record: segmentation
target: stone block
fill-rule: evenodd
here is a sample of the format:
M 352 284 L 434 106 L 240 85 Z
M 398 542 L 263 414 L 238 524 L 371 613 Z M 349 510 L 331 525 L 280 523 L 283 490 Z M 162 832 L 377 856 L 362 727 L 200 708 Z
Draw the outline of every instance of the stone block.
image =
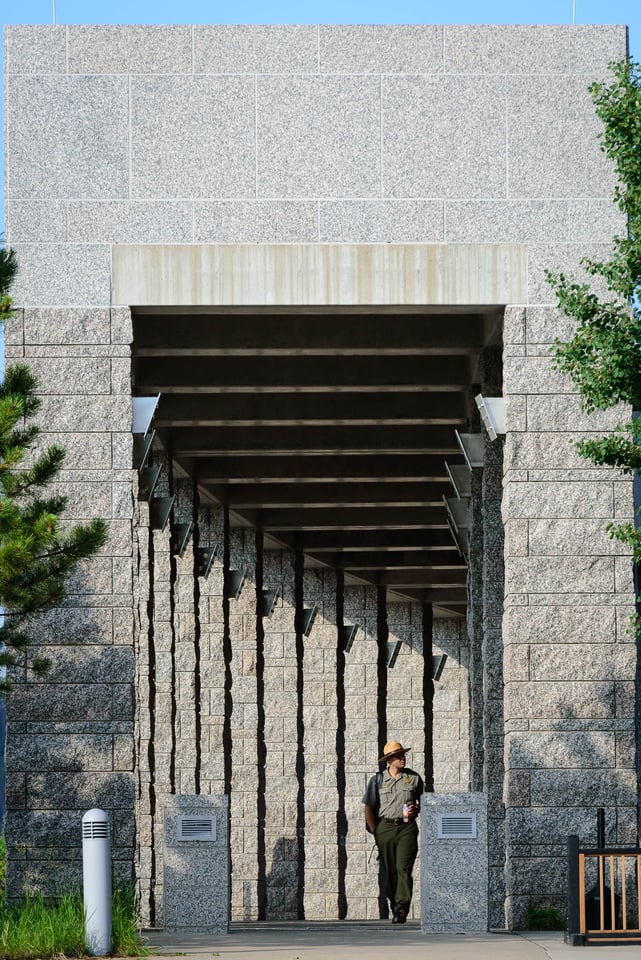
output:
M 611 593 L 614 589 L 614 569 L 613 558 L 603 557 L 566 557 L 549 558 L 543 557 L 517 558 L 506 558 L 505 575 L 506 593 L 526 592 L 531 595 L 540 594 L 572 594 L 578 596 L 595 592 Z
M 555 607 L 553 611 L 544 605 L 537 607 L 530 606 L 520 607 L 508 606 L 505 611 L 503 623 L 505 642 L 541 644 L 546 643 L 565 643 L 588 642 L 603 643 L 614 642 L 617 636 L 616 609 L 604 606 L 593 606 L 581 604 Z
M 528 271 L 528 303 L 553 304 L 556 300 L 545 275 L 546 269 L 556 273 L 562 272 L 580 283 L 586 282 L 598 296 L 607 298 L 609 294 L 605 282 L 588 274 L 583 265 L 584 258 L 600 260 L 607 259 L 611 254 L 611 244 L 566 244 L 558 243 L 531 243 L 527 249 Z M 612 189 L 604 187 L 597 195 L 611 195 Z M 565 326 L 571 329 L 574 325 L 572 321 L 566 321 Z M 563 339 L 560 329 L 555 336 Z
M 601 680 L 624 680 L 634 674 L 635 644 L 566 643 L 557 645 L 546 644 L 530 646 L 530 674 L 532 680 L 545 681 L 552 681 L 574 680 L 578 678 L 582 681 Z
M 112 810 L 119 808 L 133 809 L 134 799 L 134 774 L 121 772 L 111 773 L 93 772 L 89 773 L 61 772 L 27 773 L 27 794 L 30 810 L 86 810 L 94 807 Z
M 213 25 L 197 25 L 193 27 L 194 61 L 194 72 L 206 74 L 302 74 L 318 72 L 318 27 L 311 25 L 217 24 Z
M 613 169 L 599 148 L 599 126 L 584 77 L 518 76 L 507 77 L 507 134 L 509 146 L 508 193 L 509 197 L 602 197 L 612 195 L 614 186 Z M 568 156 L 580 159 L 580 163 L 567 163 Z
M 582 24 L 569 26 L 569 69 L 571 73 L 587 75 L 591 80 L 605 78 L 609 84 L 613 77 L 608 69 L 610 63 L 625 58 L 627 51 L 627 34 L 626 27 L 622 25 L 596 26 L 589 24 Z
M 110 317 L 108 309 L 71 308 L 67 307 L 55 308 L 30 308 L 24 310 L 24 319 L 25 341 L 32 345 L 55 345 L 62 344 L 71 345 L 110 344 Z
M 38 420 L 41 424 L 55 424 L 58 431 L 76 433 L 96 432 L 103 433 L 116 429 L 121 430 L 124 424 L 131 424 L 131 399 L 125 396 L 86 396 L 82 404 L 78 403 L 77 398 L 45 396 L 42 399 Z
M 567 682 L 510 682 L 506 685 L 504 712 L 506 721 L 516 718 L 524 719 L 545 718 L 598 718 L 607 719 L 615 716 L 615 690 L 614 683 L 610 681 L 594 682 L 577 681 Z
M 114 682 L 134 681 L 133 651 L 126 646 L 100 646 L 54 647 L 41 644 L 37 652 L 51 660 L 51 666 L 47 676 L 47 683 L 69 683 L 100 684 Z
M 618 423 L 628 419 L 628 412 L 624 407 L 620 406 L 588 415 L 582 411 L 580 398 L 576 395 L 560 396 L 533 395 L 527 398 L 528 425 L 534 431 L 547 431 L 552 432 L 558 430 L 567 432 L 574 430 L 584 433 L 614 430 Z M 589 466 L 584 459 L 583 466 Z
M 131 79 L 131 188 L 133 197 L 170 199 L 187 197 L 249 197 L 255 195 L 254 127 L 255 121 L 254 81 L 243 77 L 180 76 L 176 77 L 136 77 Z
M 602 732 L 550 732 L 538 731 L 534 734 L 526 733 L 509 733 L 505 737 L 506 762 L 510 769 L 525 768 L 551 768 L 566 769 L 570 768 L 599 769 L 615 767 L 615 740 L 613 734 Z
M 505 197 L 506 169 L 505 140 L 505 85 L 502 77 L 427 76 L 423 77 L 383 77 L 382 95 L 383 193 L 392 197 L 443 197 L 447 199 L 469 196 Z M 458 131 L 458 149 L 452 153 L 450 132 L 454 125 Z
M 544 520 L 530 519 L 529 524 L 529 542 L 531 555 L 569 555 L 624 555 L 628 552 L 625 546 L 608 535 L 605 519 L 580 519 L 564 520 L 563 519 Z
M 10 738 L 7 745 L 7 765 L 17 771 L 90 771 L 94 770 L 105 771 L 112 769 L 112 737 L 108 735 L 47 735 L 41 734 L 37 737 L 27 736 L 15 736 Z
M 111 684 L 58 684 L 49 683 L 45 684 L 31 684 L 18 686 L 12 691 L 9 717 L 19 717 L 26 722 L 47 721 L 53 723 L 61 721 L 111 721 L 114 717 L 112 705 L 113 694 Z
M 591 520 L 598 518 L 609 518 L 613 516 L 613 490 L 611 482 L 575 482 L 562 481 L 510 483 L 505 486 L 502 509 L 505 520 L 521 518 L 535 519 L 544 518 L 554 519 L 577 518 Z
M 257 94 L 257 196 L 262 197 L 283 197 L 322 196 L 327 198 L 348 196 L 357 198 L 380 195 L 380 84 L 370 77 L 303 77 L 270 77 L 259 79 Z
M 51 200 L 16 200 L 7 204 L 7 239 L 13 244 L 20 242 L 65 242 L 67 238 L 66 227 L 66 206 L 63 201 Z
M 60 25 L 13 25 L 6 25 L 5 54 L 5 69 L 7 74 L 66 74 L 65 26 Z
M 610 243 L 615 235 L 625 236 L 625 223 L 620 212 L 611 199 L 594 198 L 586 200 L 577 198 L 569 201 L 569 231 L 568 240 L 575 243 Z
M 110 343 L 117 344 L 130 345 L 133 339 L 132 321 L 131 312 L 128 307 L 114 307 L 110 309 L 111 333 Z
M 589 770 L 533 770 L 531 776 L 531 802 L 533 806 L 561 807 L 582 806 L 606 807 L 623 806 L 634 806 L 636 799 L 636 784 L 633 770 L 611 770 L 603 771 L 591 769 Z
M 27 303 L 32 306 L 52 305 L 73 303 L 94 306 L 104 305 L 109 302 L 110 252 L 107 246 L 36 243 L 30 244 L 18 244 L 14 246 L 21 266 L 14 287 L 14 299 L 16 304 Z
M 368 200 L 349 200 L 321 201 L 319 207 L 319 242 L 345 242 L 362 243 L 385 242 L 445 242 L 443 201 L 439 200 L 372 199 Z
M 321 73 L 346 74 L 411 74 L 440 73 L 443 68 L 443 27 L 435 25 L 378 24 L 374 25 L 321 24 L 319 28 L 319 68 Z
M 516 243 L 543 242 L 554 240 L 562 242 L 568 240 L 568 202 L 564 200 L 447 200 L 445 207 L 446 232 L 444 240 L 449 243 L 503 243 L 507 242 Z
M 535 392 L 537 396 L 550 394 L 557 398 L 561 395 L 576 392 L 568 375 L 561 373 L 554 368 L 550 356 L 528 356 L 526 357 L 511 357 L 504 365 L 504 390 L 506 394 L 530 394 Z
M 571 807 L 515 807 L 506 809 L 506 837 L 509 850 L 513 843 L 521 845 L 533 845 L 532 853 L 536 856 L 536 847 L 549 847 L 551 838 L 558 847 L 558 855 L 564 855 L 566 850 L 566 839 L 569 834 L 578 834 L 585 845 L 596 844 L 596 820 L 594 807 L 575 806 Z
M 7 173 L 13 196 L 22 198 L 123 197 L 128 196 L 128 84 L 126 78 L 86 76 L 65 77 L 49 74 L 36 77 L 8 77 Z M 82 303 L 79 298 L 68 298 L 62 303 Z M 30 296 L 26 302 L 35 303 Z
M 52 645 L 83 645 L 112 644 L 114 631 L 111 610 L 98 607 L 77 607 L 67 606 L 43 611 L 34 616 L 27 626 L 31 638 L 39 644 Z M 51 651 L 49 655 L 57 661 L 57 651 Z M 78 682 L 78 678 L 71 678 L 73 682 Z M 77 655 L 81 656 L 81 651 L 77 651 Z
M 68 73 L 73 74 L 183 74 L 192 72 L 192 27 L 184 25 L 84 25 L 70 25 L 67 29 L 67 43 Z
M 250 200 L 204 200 L 193 203 L 194 242 L 239 243 L 297 243 L 316 242 L 319 237 L 317 203 L 308 201 Z
M 523 74 L 527 75 L 546 74 L 567 74 L 568 26 L 557 25 L 445 25 L 443 29 L 444 57 L 444 67 L 447 72 L 459 74 Z
M 193 210 L 191 202 L 183 201 L 108 200 L 104 201 L 69 201 L 67 213 L 68 242 L 83 243 L 187 243 L 193 241 Z

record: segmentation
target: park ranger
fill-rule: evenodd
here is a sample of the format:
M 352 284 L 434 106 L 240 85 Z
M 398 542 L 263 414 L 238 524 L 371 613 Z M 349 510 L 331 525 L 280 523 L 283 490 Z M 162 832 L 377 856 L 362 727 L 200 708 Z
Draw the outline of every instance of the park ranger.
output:
M 410 907 L 413 884 L 412 871 L 418 850 L 418 827 L 416 819 L 420 810 L 420 797 L 424 789 L 423 781 L 420 775 L 406 766 L 406 753 L 412 750 L 395 741 L 385 743 L 383 754 L 378 763 L 386 763 L 386 769 L 370 778 L 364 797 L 366 827 L 373 835 L 384 865 L 387 893 L 392 912 L 392 923 L 400 924 L 405 923 Z

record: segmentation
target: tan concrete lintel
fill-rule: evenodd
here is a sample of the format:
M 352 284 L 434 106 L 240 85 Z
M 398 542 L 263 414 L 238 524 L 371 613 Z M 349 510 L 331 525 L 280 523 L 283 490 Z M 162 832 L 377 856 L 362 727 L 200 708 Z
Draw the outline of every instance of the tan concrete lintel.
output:
M 526 302 L 526 248 L 517 244 L 198 244 L 190 245 L 113 245 L 112 250 L 113 304 L 136 306 L 251 306 L 432 305 L 497 305 Z

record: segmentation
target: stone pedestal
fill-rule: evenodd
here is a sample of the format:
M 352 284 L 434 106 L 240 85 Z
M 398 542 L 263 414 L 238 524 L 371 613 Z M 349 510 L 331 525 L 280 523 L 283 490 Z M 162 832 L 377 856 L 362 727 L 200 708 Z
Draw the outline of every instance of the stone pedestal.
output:
M 422 799 L 420 841 L 421 849 L 421 928 L 423 933 L 470 932 L 486 932 L 488 928 L 488 865 L 487 798 L 483 793 L 452 793 L 448 794 L 425 794 Z
M 228 816 L 228 796 L 166 796 L 164 805 L 164 929 L 170 932 L 182 932 L 223 934 L 228 932 L 230 901 L 229 894 L 230 870 Z M 209 831 L 210 839 L 204 839 Z

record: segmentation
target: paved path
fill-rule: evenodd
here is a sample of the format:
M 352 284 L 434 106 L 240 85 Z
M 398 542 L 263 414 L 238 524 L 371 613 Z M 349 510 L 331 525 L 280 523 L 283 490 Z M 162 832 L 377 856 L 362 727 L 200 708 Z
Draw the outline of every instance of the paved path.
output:
M 188 957 L 192 960 L 211 960 L 214 956 L 226 960 L 583 960 L 587 948 L 591 960 L 641 960 L 641 946 L 624 944 L 575 949 L 565 944 L 560 933 L 423 935 L 416 920 L 400 928 L 394 927 L 388 922 L 300 922 L 296 923 L 233 923 L 227 936 L 165 934 L 149 931 L 145 935 L 154 958 Z

